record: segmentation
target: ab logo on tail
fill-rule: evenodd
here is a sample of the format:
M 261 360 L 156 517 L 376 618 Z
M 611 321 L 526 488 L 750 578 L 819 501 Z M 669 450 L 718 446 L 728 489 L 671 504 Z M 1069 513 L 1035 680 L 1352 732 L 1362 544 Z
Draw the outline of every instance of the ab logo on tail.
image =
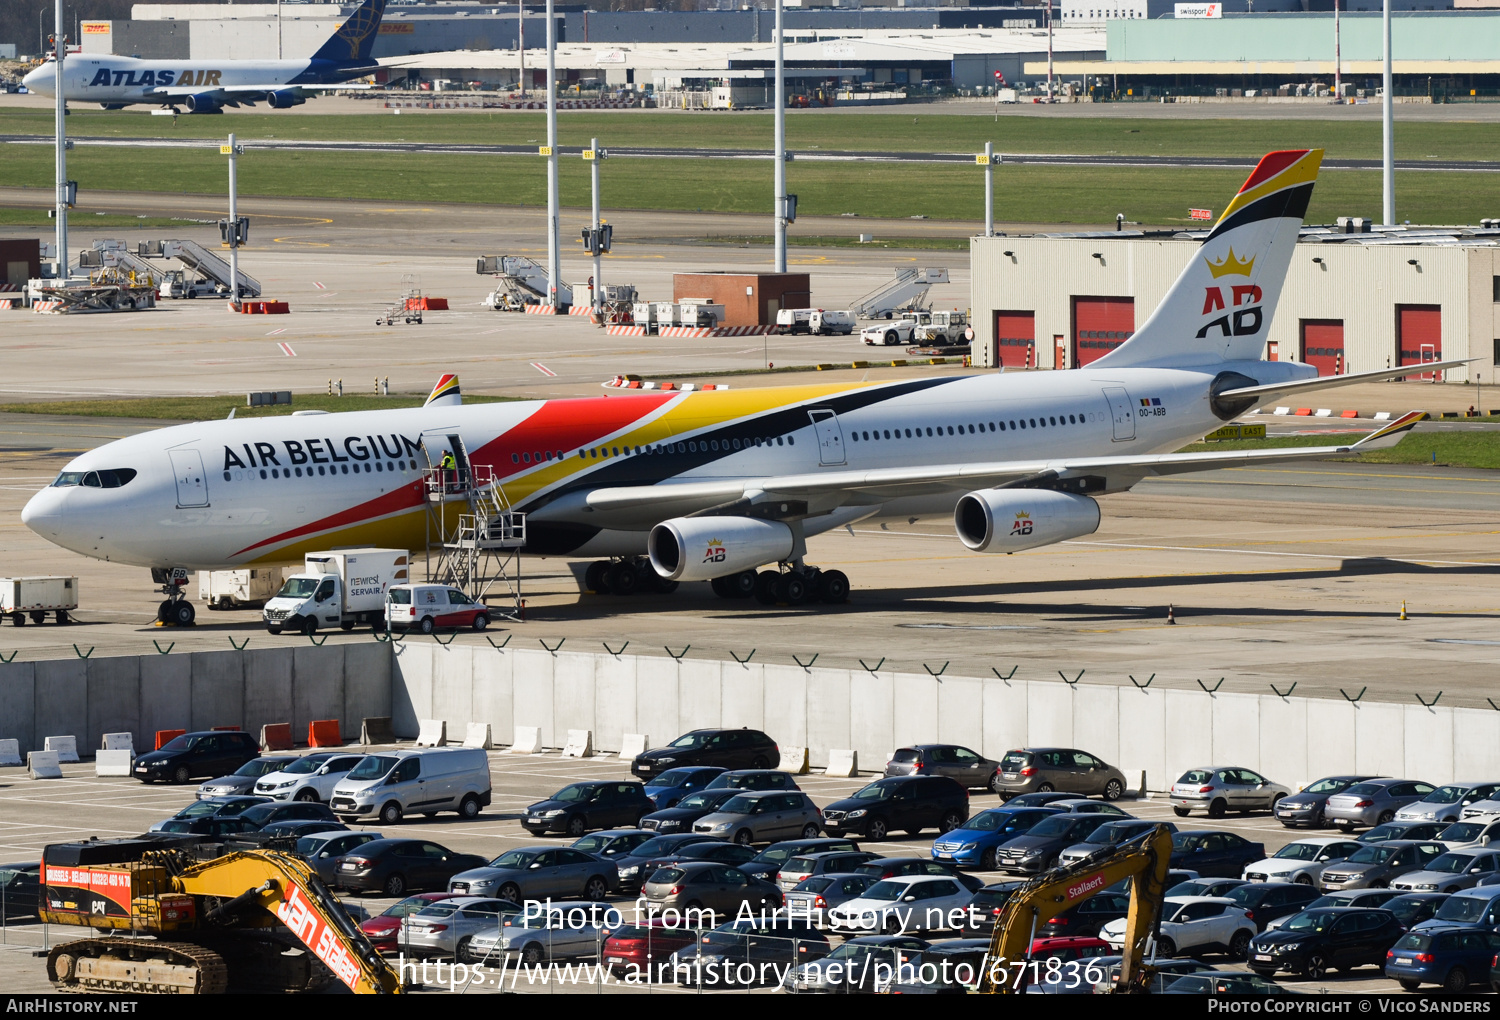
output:
M 1219 329 L 1224 337 L 1254 335 L 1259 332 L 1263 323 L 1262 311 L 1259 305 L 1263 295 L 1261 287 L 1253 284 L 1230 285 L 1232 303 L 1238 309 L 1231 314 L 1227 313 L 1223 287 L 1217 286 L 1205 287 L 1205 298 L 1202 314 L 1207 315 L 1217 311 L 1226 311 L 1225 315 L 1219 316 L 1201 328 L 1196 334 L 1196 338 L 1206 338 L 1210 330 Z M 1255 260 L 1254 256 L 1246 260 L 1236 259 L 1232 246 L 1225 257 L 1218 262 L 1204 260 L 1215 280 L 1227 275 L 1251 276 Z

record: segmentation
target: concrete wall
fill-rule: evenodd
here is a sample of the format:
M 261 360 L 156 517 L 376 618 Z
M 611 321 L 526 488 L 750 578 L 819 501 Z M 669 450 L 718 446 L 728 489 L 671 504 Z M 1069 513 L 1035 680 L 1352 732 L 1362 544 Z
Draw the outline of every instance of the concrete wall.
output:
M 346 737 L 357 739 L 362 717 L 391 715 L 393 685 L 390 648 L 372 641 L 368 643 L 179 654 L 18 662 L 0 665 L 0 737 L 19 739 L 21 752 L 40 749 L 47 735 L 75 735 L 81 753 L 88 754 L 99 747 L 105 732 L 132 732 L 137 750 L 153 747 L 154 733 L 161 729 L 205 729 L 217 726 L 237 726 L 256 734 L 264 723 L 292 722 L 294 736 L 304 740 L 311 719 L 339 718 Z
M 1134 785 L 1145 770 L 1150 789 L 1163 789 L 1185 769 L 1209 764 L 1246 766 L 1294 787 L 1326 774 L 1360 771 L 1409 776 L 1435 782 L 1500 774 L 1500 714 L 1489 710 L 1348 702 L 1253 694 L 1065 684 L 1052 678 L 1032 681 L 834 669 L 578 652 L 491 648 L 410 641 L 397 646 L 392 681 L 398 736 L 413 738 L 420 718 L 446 718 L 450 735 L 472 720 L 491 724 L 496 742 L 509 743 L 516 725 L 539 726 L 544 746 L 560 747 L 568 729 L 592 729 L 597 750 L 618 750 L 623 732 L 646 733 L 656 747 L 695 727 L 744 726 L 763 729 L 783 746 L 808 746 L 813 766 L 824 766 L 834 748 L 854 748 L 866 770 L 878 769 L 897 746 L 926 741 L 959 742 L 994 759 L 1019 746 L 1057 744 L 1089 750 L 1123 769 Z

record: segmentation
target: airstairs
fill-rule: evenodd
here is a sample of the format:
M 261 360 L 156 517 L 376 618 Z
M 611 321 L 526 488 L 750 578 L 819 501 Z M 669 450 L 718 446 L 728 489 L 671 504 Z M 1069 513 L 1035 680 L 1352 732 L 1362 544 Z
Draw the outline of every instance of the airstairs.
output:
M 853 309 L 856 315 L 863 318 L 892 318 L 896 313 L 912 310 L 929 310 L 931 305 L 929 290 L 935 284 L 950 282 L 947 268 L 925 268 L 905 267 L 894 270 L 894 279 L 861 298 Z
M 514 511 L 490 465 L 472 465 L 460 436 L 423 436 L 430 466 L 424 473 L 427 510 L 427 574 L 429 582 L 447 584 L 460 589 L 472 599 L 490 606 L 494 616 L 519 620 L 523 613 L 520 552 L 526 544 L 525 514 Z M 452 453 L 455 467 L 439 467 L 445 453 Z

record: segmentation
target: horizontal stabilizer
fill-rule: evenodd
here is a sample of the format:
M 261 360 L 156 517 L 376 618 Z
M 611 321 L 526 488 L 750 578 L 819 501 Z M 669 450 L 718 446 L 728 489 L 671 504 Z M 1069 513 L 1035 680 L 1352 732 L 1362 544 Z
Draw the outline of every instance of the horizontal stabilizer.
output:
M 1334 388 L 1367 382 L 1382 381 L 1412 375 L 1440 371 L 1460 367 L 1475 359 L 1423 363 L 1344 375 L 1326 376 L 1246 387 L 1222 391 L 1215 395 L 1220 401 L 1247 398 L 1261 401 L 1271 400 L 1290 393 Z

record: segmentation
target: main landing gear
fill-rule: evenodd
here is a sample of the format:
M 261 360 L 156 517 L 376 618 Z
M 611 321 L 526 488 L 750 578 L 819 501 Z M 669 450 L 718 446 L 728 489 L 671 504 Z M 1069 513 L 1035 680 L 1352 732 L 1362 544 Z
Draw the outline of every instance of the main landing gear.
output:
M 195 607 L 186 596 L 188 573 L 185 568 L 151 568 L 153 583 L 159 586 L 158 591 L 167 597 L 158 605 L 157 618 L 158 625 L 188 627 L 194 624 L 196 616 Z
M 590 592 L 624 596 L 636 594 L 669 594 L 677 589 L 679 582 L 662 578 L 643 556 L 613 560 L 600 560 L 590 564 L 585 573 L 585 586 Z
M 769 569 L 758 572 L 751 570 L 714 579 L 711 583 L 715 593 L 724 598 L 733 599 L 752 598 L 764 605 L 783 605 L 796 606 L 814 603 L 839 604 L 847 601 L 850 587 L 848 577 L 841 571 L 804 566 L 783 571 Z

